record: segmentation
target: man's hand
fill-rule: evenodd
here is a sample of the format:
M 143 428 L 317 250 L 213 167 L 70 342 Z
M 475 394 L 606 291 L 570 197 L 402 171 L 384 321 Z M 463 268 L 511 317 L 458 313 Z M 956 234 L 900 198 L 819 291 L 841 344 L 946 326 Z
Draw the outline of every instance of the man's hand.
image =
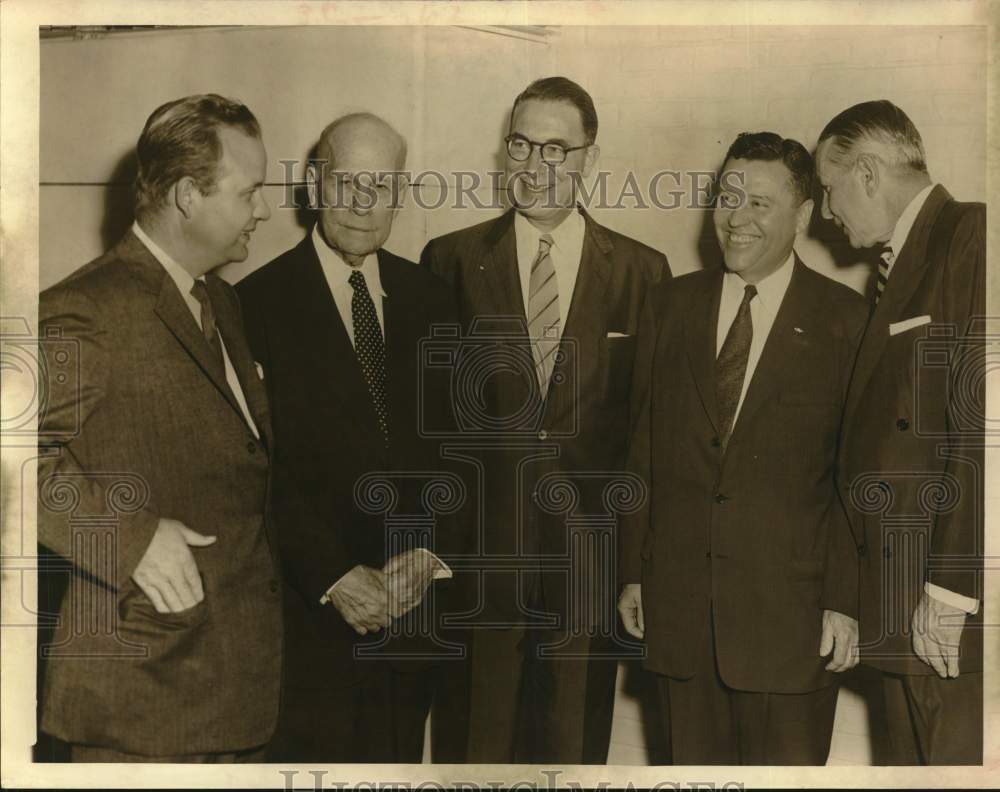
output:
M 838 673 L 846 671 L 856 666 L 859 661 L 858 643 L 859 639 L 858 620 L 832 610 L 823 610 L 822 621 L 822 632 L 819 656 L 824 657 L 833 652 L 830 662 L 825 666 L 826 670 Z
M 151 541 L 131 576 L 159 613 L 177 613 L 193 607 L 204 599 L 203 586 L 196 562 L 189 546 L 204 547 L 216 542 L 216 536 L 206 536 L 195 532 L 176 520 L 161 518 Z
M 432 554 L 422 549 L 415 549 L 398 554 L 390 559 L 383 568 L 386 579 L 386 590 L 388 597 L 388 612 L 394 619 L 402 616 L 420 604 L 427 589 L 433 581 L 433 573 L 439 564 Z
M 966 616 L 966 612 L 938 600 L 924 592 L 912 616 L 912 643 L 914 651 L 921 660 L 932 667 L 941 678 L 954 678 L 959 676 L 959 647 Z
M 375 632 L 388 625 L 385 580 L 382 571 L 359 564 L 340 578 L 333 589 L 328 595 L 329 600 L 347 622 L 358 634 L 363 635 L 370 631 Z
M 641 584 L 626 584 L 620 597 L 617 606 L 625 628 L 628 633 L 634 637 L 640 639 L 644 638 L 644 617 L 641 596 Z

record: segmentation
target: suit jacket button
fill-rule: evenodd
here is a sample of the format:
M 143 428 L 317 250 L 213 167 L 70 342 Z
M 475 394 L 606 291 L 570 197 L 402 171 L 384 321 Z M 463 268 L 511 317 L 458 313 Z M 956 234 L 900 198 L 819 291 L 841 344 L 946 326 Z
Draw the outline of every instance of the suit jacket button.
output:
M 706 552 L 705 557 L 710 559 L 712 558 L 712 554 L 711 551 L 707 551 L 709 552 Z
M 729 498 L 723 494 L 717 493 L 714 497 L 714 501 L 718 504 L 722 504 L 726 502 Z
M 710 444 L 712 447 L 717 448 L 721 446 L 720 440 L 718 436 L 713 436 L 711 439 Z
M 257 449 L 256 443 L 253 441 L 249 441 L 247 444 L 247 449 L 250 454 L 254 454 Z
M 906 431 L 909 427 L 909 421 L 905 418 L 899 418 L 896 423 L 896 426 L 899 431 Z
M 547 431 L 543 429 L 538 432 L 537 437 L 539 440 L 543 441 L 547 439 L 548 435 Z
M 269 590 L 273 593 L 277 593 L 279 589 L 279 584 L 277 580 L 271 580 L 269 583 Z
M 866 554 L 867 549 L 866 545 L 862 545 L 857 548 L 857 552 L 859 556 L 865 556 Z

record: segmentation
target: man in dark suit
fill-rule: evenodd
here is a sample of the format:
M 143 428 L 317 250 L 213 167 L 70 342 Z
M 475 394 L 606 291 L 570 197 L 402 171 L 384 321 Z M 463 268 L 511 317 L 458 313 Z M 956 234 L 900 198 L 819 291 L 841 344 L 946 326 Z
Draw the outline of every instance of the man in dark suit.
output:
M 629 393 L 640 315 L 651 286 L 670 274 L 664 255 L 600 225 L 575 204 L 577 180 L 590 174 L 598 159 L 596 110 L 586 90 L 564 77 L 550 77 L 533 82 L 514 102 L 506 144 L 507 188 L 515 207 L 498 218 L 431 240 L 422 254 L 422 264 L 446 280 L 456 298 L 463 334 L 455 378 L 470 387 L 456 390 L 453 405 L 466 448 L 456 451 L 478 470 L 478 519 L 467 528 L 475 535 L 468 566 L 455 586 L 465 593 L 463 612 L 450 623 L 469 627 L 467 661 L 454 669 L 434 716 L 436 761 L 600 763 L 607 761 L 616 674 L 614 547 L 615 502 L 608 489 L 622 485 L 629 420 Z
M 647 642 L 647 667 L 659 674 L 662 708 L 667 712 L 675 764 L 825 764 L 830 746 L 838 687 L 835 675 L 856 664 L 857 557 L 849 528 L 837 506 L 834 470 L 841 408 L 865 316 L 864 301 L 853 291 L 808 269 L 792 250 L 796 237 L 807 228 L 812 210 L 813 160 L 801 144 L 766 132 L 741 135 L 728 149 L 713 221 L 726 265 L 671 280 L 662 290 L 642 358 L 643 390 L 629 464 L 651 487 L 650 507 L 627 518 L 623 531 L 626 586 L 618 606 L 628 631 Z
M 426 548 L 440 549 L 440 533 L 410 538 L 421 547 L 389 547 L 385 518 L 420 510 L 403 479 L 443 467 L 434 447 L 420 438 L 418 422 L 419 341 L 431 335 L 433 324 L 455 322 L 448 291 L 435 275 L 383 249 L 404 189 L 405 141 L 386 121 L 369 114 L 354 114 L 334 120 L 321 134 L 316 159 L 306 171 L 310 201 L 318 210 L 318 223 L 300 243 L 237 284 L 252 347 L 261 360 L 268 384 L 276 442 L 274 505 L 284 527 L 281 544 L 286 576 L 286 660 L 282 712 L 270 757 L 282 761 L 420 762 L 433 679 L 428 663 L 400 657 L 399 640 L 392 644 L 396 660 L 386 660 L 386 627 L 422 602 L 433 577 L 448 574 L 447 567 Z M 385 472 L 388 488 L 402 487 L 398 507 L 371 508 L 378 497 L 364 486 L 373 472 Z
M 982 607 L 985 367 L 982 319 L 985 313 L 985 207 L 978 203 L 958 203 L 929 177 L 920 134 L 902 110 L 885 100 L 857 104 L 835 117 L 821 133 L 817 153 L 818 175 L 824 190 L 823 214 L 836 222 L 856 248 L 880 246 L 880 262 L 871 297 L 871 312 L 846 404 L 840 462 L 842 493 L 861 551 L 861 661 L 880 670 L 888 718 L 889 764 L 979 764 L 982 760 Z
M 75 566 L 48 658 L 42 701 L 41 729 L 69 743 L 73 761 L 258 761 L 275 725 L 278 708 L 282 632 L 278 568 L 266 517 L 270 439 L 266 394 L 245 339 L 236 294 L 212 270 L 226 262 L 245 260 L 250 233 L 271 213 L 261 193 L 267 159 L 257 121 L 247 107 L 216 95 L 199 95 L 167 103 L 150 115 L 138 143 L 136 222 L 117 246 L 40 295 L 40 324 L 48 400 L 40 419 L 38 541 Z

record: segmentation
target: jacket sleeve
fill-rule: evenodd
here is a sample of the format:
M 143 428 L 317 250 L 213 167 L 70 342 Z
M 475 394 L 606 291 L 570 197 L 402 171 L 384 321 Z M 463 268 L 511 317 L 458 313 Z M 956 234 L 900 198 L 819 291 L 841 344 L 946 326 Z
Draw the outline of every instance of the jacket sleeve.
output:
M 944 475 L 957 486 L 955 508 L 945 508 L 937 515 L 932 532 L 927 581 L 950 591 L 975 599 L 982 599 L 982 575 L 984 544 L 984 421 L 986 367 L 984 331 L 986 272 L 985 207 L 978 204 L 963 213 L 949 245 L 943 295 L 944 321 L 956 327 L 958 335 L 949 364 L 945 422 L 947 437 L 939 453 L 945 457 Z
M 110 333 L 100 324 L 101 308 L 81 291 L 64 287 L 41 294 L 39 310 L 39 422 L 38 501 L 37 522 L 39 543 L 72 562 L 74 566 L 117 591 L 126 584 L 144 554 L 156 530 L 159 518 L 154 506 L 148 502 L 148 487 L 135 475 L 90 469 L 83 444 L 94 446 L 115 440 L 90 437 L 87 431 L 93 431 L 92 416 L 106 407 L 109 379 L 114 376 Z M 73 520 L 73 515 L 102 516 L 110 512 L 116 515 L 109 556 L 106 524 L 102 521 Z M 122 431 L 127 431 L 128 421 L 122 421 Z

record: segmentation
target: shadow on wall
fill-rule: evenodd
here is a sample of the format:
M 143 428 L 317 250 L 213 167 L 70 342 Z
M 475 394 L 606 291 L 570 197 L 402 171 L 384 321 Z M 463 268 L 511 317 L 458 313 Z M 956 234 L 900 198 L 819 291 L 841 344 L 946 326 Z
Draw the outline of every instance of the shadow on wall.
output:
M 134 183 L 137 170 L 137 160 L 134 150 L 129 150 L 118 162 L 105 186 L 105 202 L 103 219 L 100 231 L 102 240 L 102 249 L 108 250 L 121 239 L 134 221 Z

